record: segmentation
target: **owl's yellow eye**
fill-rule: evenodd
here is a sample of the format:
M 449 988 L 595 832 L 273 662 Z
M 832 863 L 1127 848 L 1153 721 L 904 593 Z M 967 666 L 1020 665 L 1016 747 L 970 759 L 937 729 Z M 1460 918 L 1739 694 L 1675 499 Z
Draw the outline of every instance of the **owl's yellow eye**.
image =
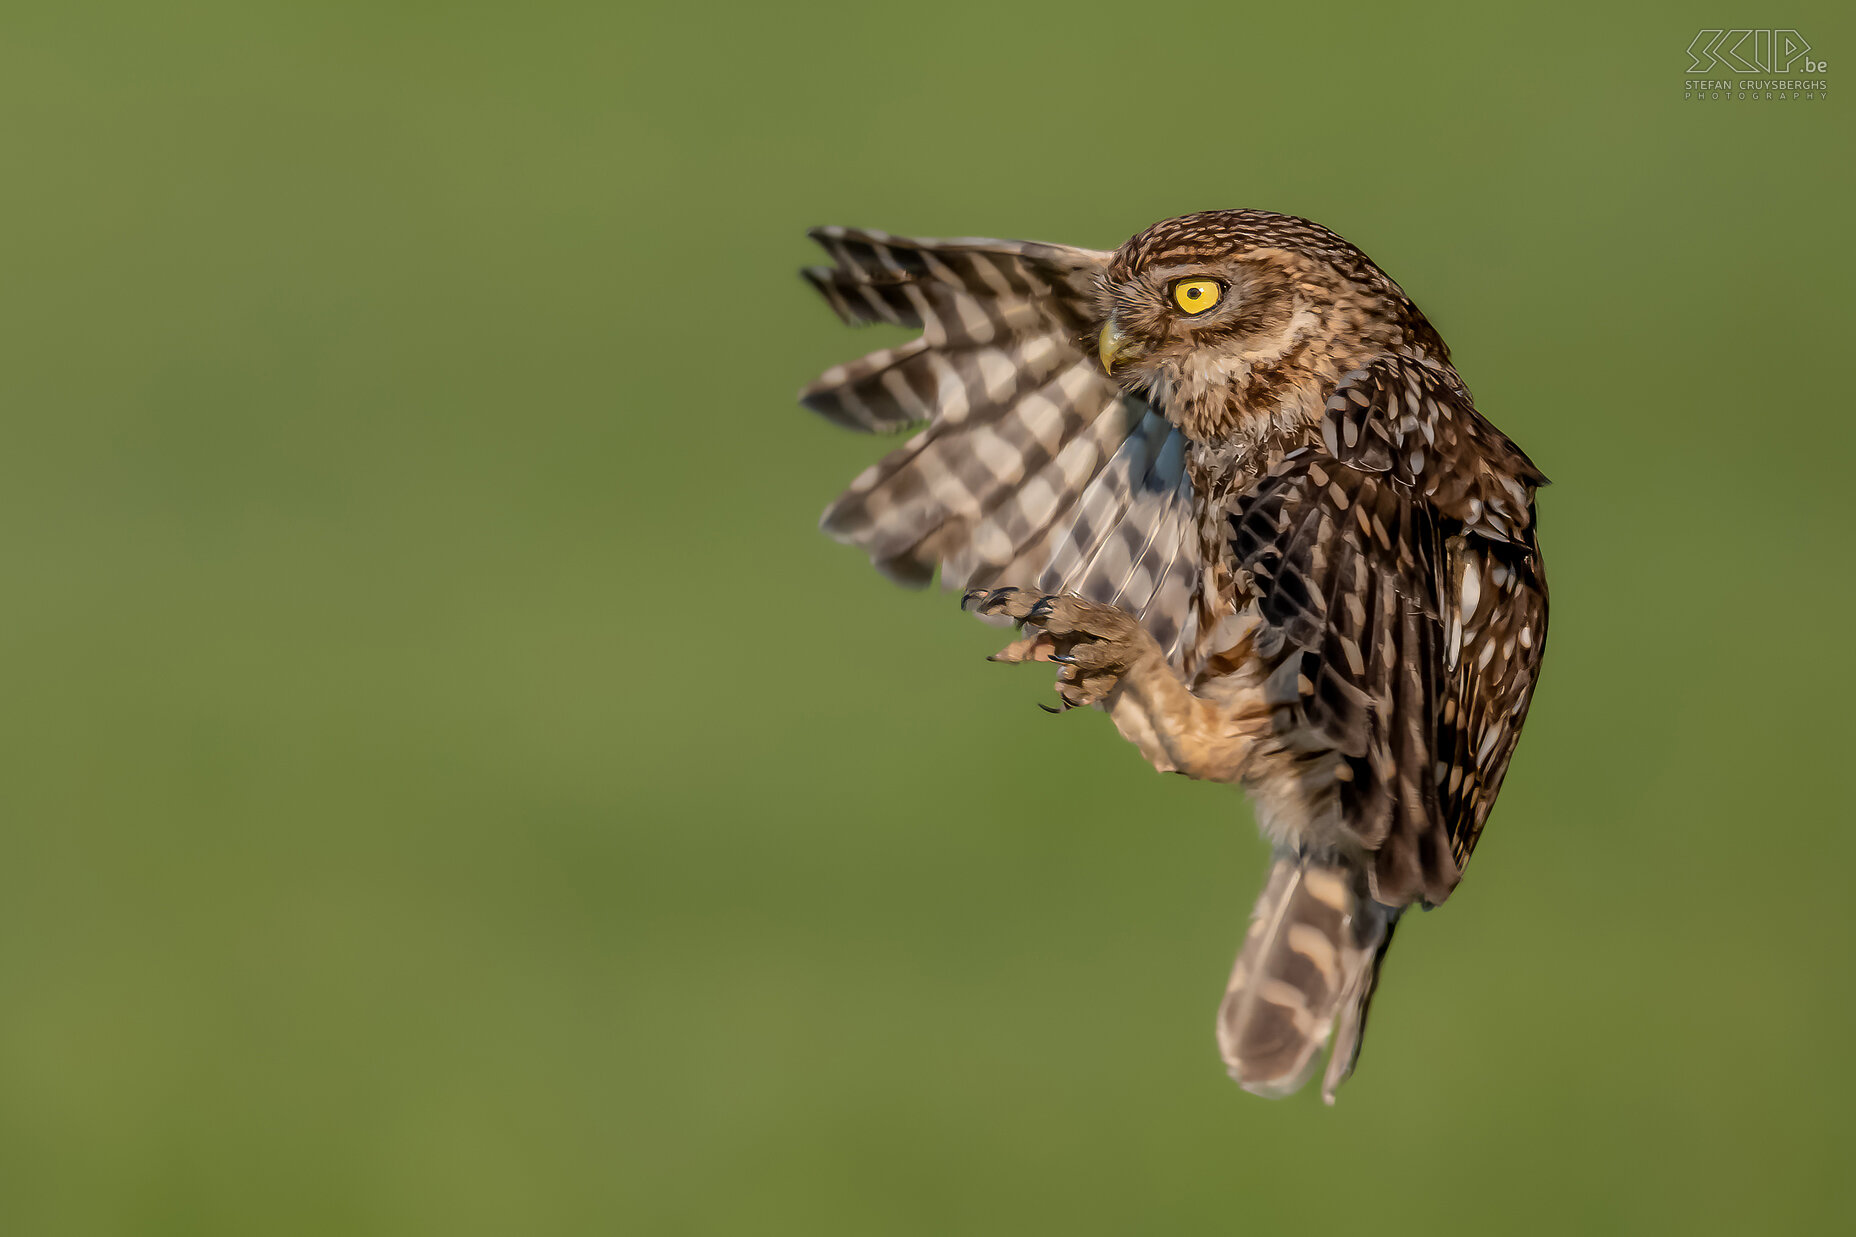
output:
M 1223 288 L 1217 281 L 1210 279 L 1186 279 L 1176 282 L 1172 289 L 1173 300 L 1180 310 L 1187 314 L 1201 313 L 1215 306 L 1222 297 Z

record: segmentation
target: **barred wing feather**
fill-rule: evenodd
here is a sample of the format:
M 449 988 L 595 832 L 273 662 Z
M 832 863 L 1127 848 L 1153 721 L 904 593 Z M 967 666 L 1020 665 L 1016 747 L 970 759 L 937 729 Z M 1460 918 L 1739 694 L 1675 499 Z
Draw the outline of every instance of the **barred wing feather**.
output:
M 1019 584 L 1116 603 L 1138 616 L 1176 660 L 1190 642 L 1199 577 L 1190 485 L 1181 433 L 1141 401 L 1122 393 L 1095 365 L 1091 347 L 1100 323 L 1096 282 L 1110 254 L 1056 245 L 983 239 L 913 240 L 834 226 L 812 232 L 834 263 L 803 272 L 839 316 L 850 324 L 881 322 L 922 331 L 917 339 L 829 370 L 801 392 L 800 402 L 846 428 L 889 433 L 920 425 L 917 434 L 857 478 L 822 517 L 822 528 L 839 540 L 863 548 L 879 568 L 905 584 L 926 584 L 938 568 L 945 588 Z

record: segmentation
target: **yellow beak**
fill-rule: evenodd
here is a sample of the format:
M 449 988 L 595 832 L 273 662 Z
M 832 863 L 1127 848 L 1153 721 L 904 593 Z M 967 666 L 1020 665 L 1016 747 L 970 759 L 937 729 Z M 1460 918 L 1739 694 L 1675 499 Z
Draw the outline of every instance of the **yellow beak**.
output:
M 1116 362 L 1126 355 L 1125 338 L 1117 329 L 1112 316 L 1102 327 L 1098 340 L 1098 356 L 1105 373 L 1112 374 Z

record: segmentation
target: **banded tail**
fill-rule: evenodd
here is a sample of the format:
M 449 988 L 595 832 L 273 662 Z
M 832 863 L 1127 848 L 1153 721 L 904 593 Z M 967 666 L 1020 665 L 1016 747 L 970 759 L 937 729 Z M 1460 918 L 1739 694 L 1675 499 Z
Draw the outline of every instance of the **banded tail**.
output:
M 1398 912 L 1369 898 L 1362 875 L 1344 864 L 1313 862 L 1286 855 L 1276 860 L 1255 911 L 1219 1012 L 1217 1029 L 1221 1053 L 1232 1077 L 1249 1092 L 1276 1098 L 1297 1091 L 1312 1071 L 1317 1054 L 1333 1030 L 1334 1043 L 1323 1083 L 1323 1099 L 1330 1104 L 1357 1060 L 1367 1012 Z

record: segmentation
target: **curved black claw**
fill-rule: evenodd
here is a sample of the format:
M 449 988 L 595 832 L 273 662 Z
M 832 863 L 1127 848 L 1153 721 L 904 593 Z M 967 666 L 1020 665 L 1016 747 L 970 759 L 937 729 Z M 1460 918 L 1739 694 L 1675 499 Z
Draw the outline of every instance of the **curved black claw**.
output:
M 978 614 L 989 614 L 999 605 L 1000 601 L 1017 590 L 1009 587 L 988 590 L 977 588 L 967 590 L 962 597 L 962 608 Z

